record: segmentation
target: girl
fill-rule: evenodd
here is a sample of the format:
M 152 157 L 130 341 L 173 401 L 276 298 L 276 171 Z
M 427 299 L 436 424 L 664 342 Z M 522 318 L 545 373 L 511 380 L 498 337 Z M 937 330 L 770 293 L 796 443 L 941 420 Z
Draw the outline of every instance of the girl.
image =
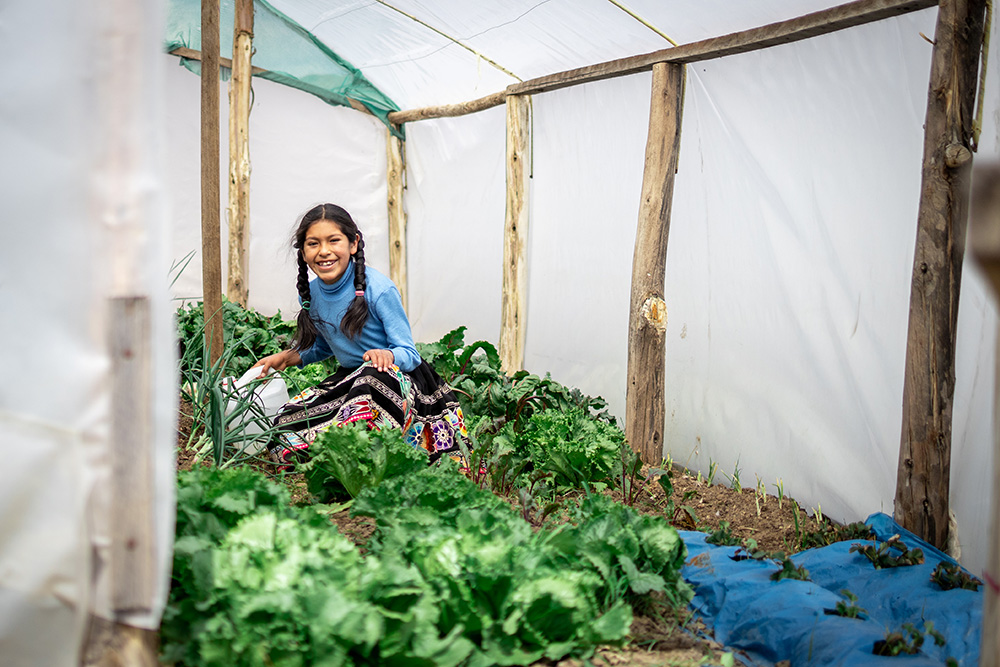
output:
M 348 212 L 334 204 L 322 204 L 307 211 L 296 228 L 292 244 L 297 252 L 298 273 L 297 286 L 301 304 L 293 348 L 258 360 L 262 378 L 272 369 L 280 371 L 292 365 L 301 366 L 335 356 L 342 368 L 318 385 L 295 397 L 280 410 L 274 422 L 283 432 L 284 444 L 273 453 L 281 464 L 291 463 L 296 450 L 307 449 L 319 433 L 331 427 L 364 420 L 370 429 L 401 428 L 408 443 L 427 451 L 432 462 L 444 454 L 462 461 L 456 437 L 467 437 L 462 412 L 453 391 L 417 353 L 398 289 L 386 276 L 365 265 L 363 236 Z M 317 276 L 310 282 L 308 270 Z

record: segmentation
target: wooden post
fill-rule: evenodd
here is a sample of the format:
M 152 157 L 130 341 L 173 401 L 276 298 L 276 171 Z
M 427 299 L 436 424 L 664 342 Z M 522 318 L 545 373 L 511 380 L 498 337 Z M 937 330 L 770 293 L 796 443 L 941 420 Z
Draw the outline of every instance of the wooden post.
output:
M 249 190 L 251 166 L 249 152 L 249 123 L 252 67 L 251 62 L 254 10 L 252 0 L 236 0 L 234 26 L 232 72 L 230 86 L 229 129 L 229 226 L 228 249 L 228 278 L 227 293 L 229 300 L 246 306 L 248 299 Z
M 396 285 L 401 295 L 404 310 L 408 310 L 408 301 L 406 235 L 406 216 L 403 204 L 403 193 L 405 186 L 405 160 L 404 143 L 387 128 L 386 133 L 387 159 L 387 197 L 389 232 L 390 278 Z
M 109 349 L 111 360 L 112 393 L 111 446 L 112 452 L 113 534 L 110 552 L 110 562 L 114 576 L 112 582 L 112 607 L 117 612 L 146 611 L 152 598 L 154 579 L 153 565 L 155 561 L 152 504 L 152 465 L 150 452 L 152 447 L 152 365 L 150 307 L 147 297 L 123 297 L 111 298 L 111 325 Z
M 950 471 L 956 329 L 969 195 L 969 176 L 972 165 L 971 141 L 980 52 L 984 28 L 985 0 L 941 0 L 932 57 L 926 119 L 921 192 L 911 288 L 904 385 L 902 428 L 895 499 L 895 519 L 904 527 L 939 548 L 945 549 L 948 535 Z
M 633 449 L 639 451 L 645 463 L 660 464 L 663 455 L 665 415 L 665 334 L 667 314 L 663 298 L 668 237 L 674 180 L 678 161 L 684 94 L 685 70 L 682 64 L 657 63 L 653 68 L 651 104 L 639 216 L 634 250 L 629 323 L 626 408 L 626 436 Z
M 205 324 L 205 343 L 210 352 L 210 359 L 213 364 L 222 355 L 223 343 L 221 276 L 220 201 L 219 167 L 220 163 L 219 138 L 219 59 L 220 41 L 219 0 L 202 0 L 201 9 L 202 27 L 201 31 L 203 56 L 201 71 L 201 182 L 203 299 Z
M 980 667 L 1000 667 L 1000 569 L 1000 348 L 998 348 L 995 371 L 994 436 L 994 445 L 992 491 L 992 509 L 988 530 L 989 542 L 988 557 L 984 573 L 985 586 L 980 659 Z M 977 168 L 975 176 L 969 234 L 971 250 L 974 258 L 989 279 L 995 298 L 1000 302 L 1000 165 L 986 170 Z
M 501 314 L 501 328 L 499 353 L 503 371 L 510 373 L 522 369 L 526 328 L 526 254 L 528 227 L 528 201 L 530 170 L 528 161 L 530 154 L 530 96 L 509 96 L 506 101 L 507 125 L 506 154 L 507 158 L 506 177 L 507 190 L 503 253 L 503 272 Z
M 111 484 L 112 502 L 110 559 L 111 577 L 111 606 L 116 619 L 127 613 L 148 612 L 155 586 L 155 538 L 153 509 L 152 422 L 153 393 L 152 386 L 151 311 L 147 297 L 121 296 L 110 299 L 109 351 L 111 360 L 111 451 L 112 469 Z M 85 667 L 157 667 L 158 633 L 91 614 L 88 618 L 80 663 Z

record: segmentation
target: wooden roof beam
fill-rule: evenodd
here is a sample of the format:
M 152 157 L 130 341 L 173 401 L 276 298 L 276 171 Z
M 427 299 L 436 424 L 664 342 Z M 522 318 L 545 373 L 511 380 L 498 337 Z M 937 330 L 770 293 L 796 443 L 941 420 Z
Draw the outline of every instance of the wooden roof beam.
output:
M 462 115 L 479 111 L 503 104 L 507 95 L 529 95 L 651 70 L 655 63 L 688 63 L 708 60 L 771 47 L 802 40 L 936 6 L 937 0 L 858 0 L 792 19 L 723 36 L 553 74 L 510 85 L 503 91 L 465 103 L 421 108 L 390 113 L 389 120 L 394 123 Z

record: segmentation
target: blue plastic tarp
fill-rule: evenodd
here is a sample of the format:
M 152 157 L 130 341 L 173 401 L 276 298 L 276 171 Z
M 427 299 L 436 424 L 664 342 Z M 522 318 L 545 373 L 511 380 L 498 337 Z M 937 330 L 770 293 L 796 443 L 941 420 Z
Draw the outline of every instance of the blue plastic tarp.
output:
M 696 592 L 691 606 L 714 632 L 716 641 L 744 652 L 755 664 L 768 665 L 788 659 L 793 667 L 814 665 L 856 667 L 899 664 L 902 659 L 908 667 L 945 664 L 948 658 L 954 658 L 960 666 L 973 667 L 978 663 L 982 623 L 983 587 L 976 591 L 961 589 L 943 590 L 930 579 L 938 563 L 955 561 L 907 531 L 883 514 L 874 514 L 866 521 L 881 542 L 897 534 L 909 549 L 920 548 L 926 557 L 922 565 L 877 569 L 863 554 L 850 552 L 851 546 L 872 541 L 852 540 L 800 552 L 790 557 L 794 564 L 808 569 L 811 581 L 785 580 L 772 581 L 770 576 L 780 568 L 773 560 L 733 560 L 740 547 L 719 547 L 706 543 L 706 533 L 680 531 L 690 553 L 682 574 Z M 875 656 L 872 651 L 875 643 L 908 623 L 923 631 L 928 620 L 946 640 L 945 646 L 937 646 L 929 635 L 917 655 L 898 657 Z M 856 604 L 866 610 L 867 618 L 847 618 L 825 613 L 847 598 L 840 593 L 845 588 L 858 597 Z

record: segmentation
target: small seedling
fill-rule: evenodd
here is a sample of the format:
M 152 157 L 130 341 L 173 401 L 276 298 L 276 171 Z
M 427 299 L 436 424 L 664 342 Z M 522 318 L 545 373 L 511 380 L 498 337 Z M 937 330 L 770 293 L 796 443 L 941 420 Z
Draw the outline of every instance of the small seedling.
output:
M 809 581 L 809 572 L 804 566 L 797 566 L 788 558 L 784 558 L 777 562 L 781 568 L 770 576 L 771 580 L 778 581 L 785 579 L 789 579 Z
M 869 559 L 877 569 L 916 565 L 924 562 L 924 555 L 919 548 L 909 549 L 900 540 L 899 534 L 890 537 L 887 541 L 868 545 L 854 544 L 849 551 L 860 553 Z
M 959 565 L 952 563 L 940 562 L 931 575 L 931 580 L 940 586 L 942 590 L 950 590 L 958 588 L 967 590 L 978 591 L 983 582 L 962 569 Z
M 779 477 L 775 486 L 780 510 L 782 508 L 782 504 L 784 497 L 784 493 L 783 480 Z
M 734 467 L 734 471 L 732 476 L 726 475 L 730 480 L 731 484 L 731 488 L 739 494 L 742 490 L 740 478 L 739 458 Z
M 763 481 L 759 476 L 755 474 L 757 480 L 756 489 L 756 493 L 760 498 L 762 503 L 766 505 L 767 494 L 766 491 L 766 486 Z M 759 516 L 759 510 L 758 513 Z
M 671 481 L 672 471 L 670 467 L 649 469 L 645 475 L 642 474 L 643 462 L 638 452 L 633 451 L 624 441 L 620 449 L 620 457 L 621 471 L 618 481 L 623 497 L 623 504 L 632 507 L 643 494 L 648 493 L 649 486 L 654 480 L 658 482 L 668 499 L 673 491 L 673 486 Z
M 675 526 L 687 530 L 697 530 L 697 517 L 692 507 L 688 505 L 682 505 L 677 507 L 672 516 L 671 523 Z
M 842 589 L 840 592 L 846 599 L 837 602 L 835 609 L 824 609 L 824 613 L 828 615 L 835 615 L 847 618 L 858 619 L 867 619 L 867 610 L 857 605 L 858 597 L 847 589 Z
M 757 516 L 760 517 L 761 511 L 760 495 L 755 493 L 754 496 L 755 503 Z
M 780 561 L 786 557 L 783 551 L 770 552 L 760 549 L 756 541 L 752 538 L 744 538 L 740 543 L 740 547 L 729 557 L 736 562 L 747 560 L 754 560 L 758 561 L 771 560 Z
M 813 511 L 813 515 L 818 524 L 823 524 L 824 520 L 821 509 L 821 505 L 817 503 L 817 507 Z
M 740 544 L 740 540 L 733 535 L 730 529 L 730 522 L 722 520 L 719 524 L 716 530 L 712 531 L 706 539 L 707 543 L 719 546 L 735 546 Z
M 706 481 L 709 486 L 713 485 L 715 476 L 717 472 L 718 468 L 718 463 L 714 461 L 710 457 L 710 463 L 708 476 Z
M 682 502 L 686 502 L 697 495 L 697 490 L 689 490 L 684 493 L 682 497 Z
M 942 634 L 934 629 L 932 622 L 926 621 L 922 631 L 917 629 L 913 624 L 903 624 L 900 630 L 887 632 L 885 639 L 874 642 L 873 654 L 883 656 L 912 655 L 918 653 L 925 640 L 925 635 L 932 637 L 936 646 L 943 646 L 946 642 Z

